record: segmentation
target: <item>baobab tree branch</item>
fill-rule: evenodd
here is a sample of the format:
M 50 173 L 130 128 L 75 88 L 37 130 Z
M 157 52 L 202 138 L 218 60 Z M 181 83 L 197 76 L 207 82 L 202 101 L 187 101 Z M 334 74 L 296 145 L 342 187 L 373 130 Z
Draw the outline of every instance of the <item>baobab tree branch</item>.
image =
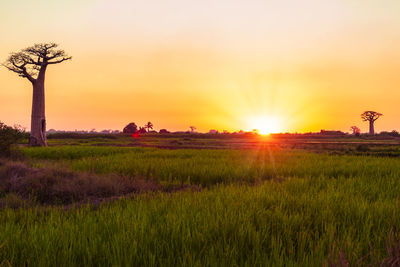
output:
M 22 77 L 26 77 L 31 83 L 33 83 L 37 80 L 31 76 L 26 70 L 26 68 L 24 68 L 22 73 L 23 73 L 24 76 Z
M 33 78 L 31 74 L 28 73 L 25 66 L 26 66 L 26 63 L 25 63 L 21 65 L 17 65 L 17 64 L 14 60 L 10 60 L 9 64 L 1 64 L 9 70 L 14 72 L 18 74 L 21 77 L 27 78 L 31 83 L 33 83 L 37 80 Z
M 32 46 L 22 50 L 17 53 L 12 53 L 8 59 L 3 65 L 8 69 L 19 74 L 19 76 L 26 78 L 33 83 L 38 77 L 42 69 L 45 70 L 46 66 L 50 64 L 57 64 L 71 59 L 73 58 L 66 54 L 64 50 L 57 50 L 55 49 L 58 45 L 54 43 L 50 43 L 48 44 L 36 44 Z
M 72 59 L 72 57 L 65 57 L 59 60 L 53 61 L 52 62 L 50 61 L 49 60 L 48 64 L 57 64 L 62 62 L 68 60 Z

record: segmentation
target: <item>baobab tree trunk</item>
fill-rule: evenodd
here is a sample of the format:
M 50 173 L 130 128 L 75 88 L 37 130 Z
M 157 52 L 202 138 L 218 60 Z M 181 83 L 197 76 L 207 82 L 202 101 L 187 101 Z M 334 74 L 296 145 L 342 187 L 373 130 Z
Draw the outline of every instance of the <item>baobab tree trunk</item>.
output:
M 32 146 L 47 146 L 46 135 L 46 130 L 45 107 L 45 101 L 44 82 L 46 66 L 42 66 L 41 70 L 38 76 L 38 78 L 33 84 L 32 112 L 31 117 L 31 129 L 29 143 Z
M 369 133 L 370 135 L 374 135 L 374 122 L 375 121 L 371 120 L 369 122 Z
M 32 109 L 31 120 L 31 129 L 29 143 L 32 146 L 47 146 L 46 137 L 45 101 L 45 93 L 44 89 L 45 81 L 45 74 L 48 64 L 58 64 L 71 59 L 71 57 L 66 54 L 64 50 L 55 49 L 59 46 L 54 43 L 44 43 L 42 44 L 37 44 L 26 48 L 17 53 L 12 53 L 7 60 L 2 66 L 6 67 L 7 69 L 16 73 L 21 77 L 28 79 L 32 83 L 33 87 Z

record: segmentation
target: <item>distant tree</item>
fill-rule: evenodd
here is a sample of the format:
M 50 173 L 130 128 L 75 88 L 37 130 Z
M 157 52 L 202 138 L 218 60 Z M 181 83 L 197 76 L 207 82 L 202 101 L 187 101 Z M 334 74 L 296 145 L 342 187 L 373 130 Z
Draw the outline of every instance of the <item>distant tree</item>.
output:
M 144 126 L 145 130 L 146 128 L 149 133 L 150 129 L 153 129 L 153 124 L 150 122 L 149 122 Z
M 146 131 L 145 127 L 139 127 L 138 133 L 143 133 L 141 134 L 146 133 Z
M 123 132 L 123 133 L 127 133 L 131 134 L 137 132 L 137 125 L 133 122 L 129 123 L 128 125 L 124 127 Z
M 194 126 L 189 126 L 189 127 L 191 131 L 192 134 L 197 128 Z
M 360 133 L 361 132 L 359 127 L 355 126 L 351 126 L 350 129 L 351 131 L 352 129 L 352 134 L 355 135 L 359 135 Z
M 46 135 L 45 101 L 45 75 L 48 65 L 57 64 L 72 58 L 66 54 L 64 50 L 55 49 L 59 46 L 54 43 L 44 43 L 42 44 L 35 44 L 16 53 L 12 53 L 3 65 L 7 69 L 16 73 L 21 77 L 28 79 L 32 83 L 33 89 L 33 95 L 31 121 L 31 128 L 29 142 L 30 146 L 47 146 Z
M 380 132 L 379 134 L 380 136 L 384 136 L 399 137 L 400 136 L 399 132 L 395 131 L 397 130 L 392 130 L 391 132 L 385 131 Z
M 160 129 L 159 133 L 161 134 L 165 134 L 170 133 L 168 130 L 164 129 Z
M 383 115 L 383 114 L 373 111 L 366 111 L 360 115 L 363 121 L 369 121 L 369 133 L 370 135 L 374 135 L 375 134 L 374 129 L 374 123 L 379 117 Z
M 395 130 L 391 130 L 393 131 L 389 134 L 392 136 L 396 137 L 400 136 L 399 132 Z

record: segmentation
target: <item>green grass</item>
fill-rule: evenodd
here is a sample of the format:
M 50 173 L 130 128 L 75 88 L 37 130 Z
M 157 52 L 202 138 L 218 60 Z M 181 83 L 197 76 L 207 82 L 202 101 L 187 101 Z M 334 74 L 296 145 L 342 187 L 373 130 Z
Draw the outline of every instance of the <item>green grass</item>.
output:
M 399 158 L 379 158 L 364 156 L 334 155 L 310 153 L 305 151 L 259 149 L 261 150 L 190 150 L 186 149 L 178 150 L 165 150 L 150 148 L 89 147 L 64 146 L 62 147 L 38 148 L 28 148 L 23 151 L 27 156 L 33 159 L 54 159 L 76 171 L 88 171 L 96 173 L 116 173 L 134 177 L 140 176 L 165 182 L 171 182 L 188 183 L 205 186 L 220 184 L 229 184 L 235 182 L 253 183 L 270 179 L 285 179 L 289 177 L 327 177 L 331 178 L 346 177 L 366 177 L 377 180 L 390 176 L 400 177 Z
M 369 193 L 365 186 L 359 190 L 360 182 L 355 179 L 301 179 L 295 178 L 283 184 L 270 182 L 258 187 L 240 186 L 220 186 L 200 193 L 186 192 L 173 195 L 161 194 L 140 196 L 132 200 L 123 200 L 102 206 L 98 209 L 84 208 L 65 211 L 61 209 L 4 211 L 0 213 L 1 239 L 0 259 L 19 266 L 27 262 L 33 265 L 49 266 L 84 265 L 112 265 L 125 266 L 130 265 L 163 266 L 181 265 L 192 266 L 241 266 L 282 265 L 287 264 L 316 266 L 325 262 L 334 243 L 341 246 L 349 256 L 368 254 L 370 241 L 377 250 L 376 258 L 382 257 L 387 235 L 392 224 L 399 225 L 400 217 L 392 215 L 397 206 L 396 201 L 384 194 Z
M 98 207 L 89 206 L 68 209 L 53 207 L 21 208 L 17 210 L 5 209 L 0 212 L 0 263 L 18 265 L 64 266 L 69 265 L 120 266 L 319 266 L 326 263 L 333 247 L 341 248 L 351 263 L 370 253 L 370 243 L 374 248 L 374 254 L 363 261 L 374 264 L 386 257 L 385 248 L 391 226 L 397 232 L 400 221 L 399 205 L 400 187 L 400 158 L 379 158 L 367 156 L 344 156 L 312 153 L 292 150 L 169 150 L 133 148 L 64 146 L 44 148 L 25 148 L 24 152 L 33 164 L 59 164 L 77 171 L 88 171 L 96 173 L 118 173 L 133 177 L 137 175 L 167 183 L 188 183 L 203 186 L 203 191 L 197 192 L 157 193 L 138 195 L 131 199 L 125 199 L 103 204 Z

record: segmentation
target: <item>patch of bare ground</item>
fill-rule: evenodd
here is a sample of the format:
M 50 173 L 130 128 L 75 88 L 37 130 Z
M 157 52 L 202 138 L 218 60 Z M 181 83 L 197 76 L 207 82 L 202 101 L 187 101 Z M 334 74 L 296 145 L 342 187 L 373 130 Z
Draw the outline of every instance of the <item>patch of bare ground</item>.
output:
M 134 178 L 111 174 L 112 175 L 97 175 L 92 173 L 78 172 L 74 172 L 66 169 L 49 167 L 37 169 L 29 167 L 23 162 L 15 162 L 4 160 L 0 160 L 0 208 L 4 207 L 17 208 L 22 206 L 41 205 L 61 205 L 68 206 L 87 203 L 96 204 L 117 199 L 123 197 L 131 197 L 139 193 L 154 192 L 175 192 L 183 190 L 193 190 L 198 191 L 200 188 L 187 185 L 171 185 L 165 186 L 161 185 L 155 181 L 150 181 L 139 177 Z

